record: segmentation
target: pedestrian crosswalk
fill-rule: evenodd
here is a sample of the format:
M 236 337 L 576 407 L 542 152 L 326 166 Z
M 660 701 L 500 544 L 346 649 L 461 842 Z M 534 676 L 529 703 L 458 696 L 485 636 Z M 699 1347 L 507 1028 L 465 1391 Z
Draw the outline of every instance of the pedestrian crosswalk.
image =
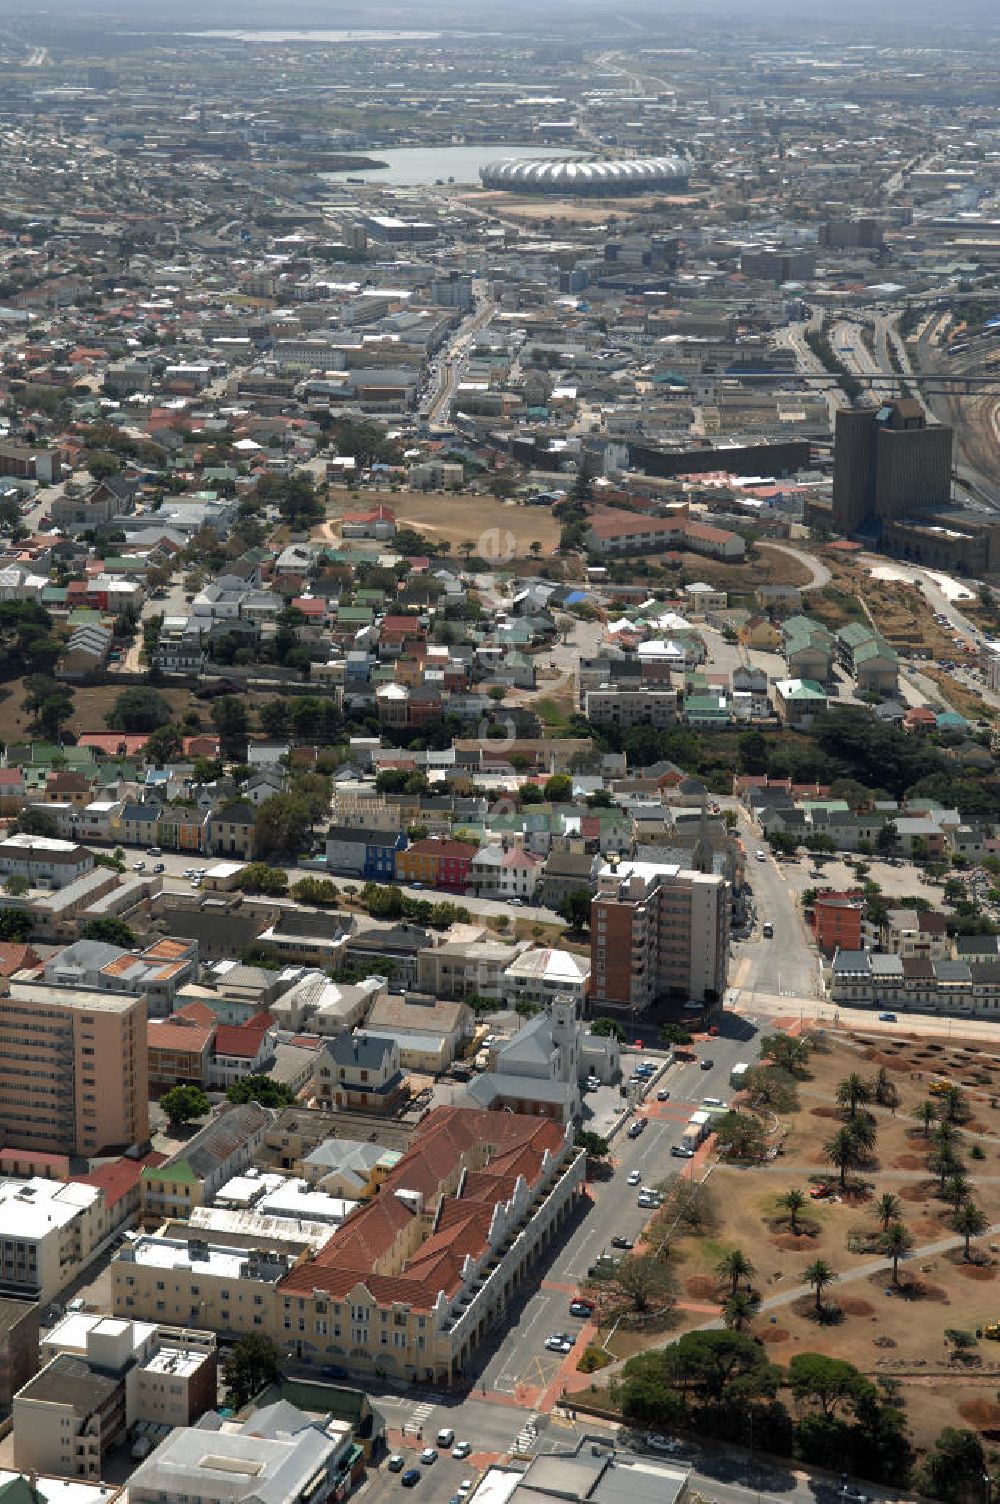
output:
M 538 1440 L 537 1422 L 538 1418 L 538 1411 L 532 1411 L 518 1435 L 515 1442 L 515 1451 L 522 1454 L 531 1452 L 536 1448 Z
M 403 1428 L 404 1434 L 414 1435 L 422 1439 L 423 1428 L 433 1411 L 433 1404 L 429 1402 L 421 1402 L 414 1406 L 411 1414 L 404 1424 Z

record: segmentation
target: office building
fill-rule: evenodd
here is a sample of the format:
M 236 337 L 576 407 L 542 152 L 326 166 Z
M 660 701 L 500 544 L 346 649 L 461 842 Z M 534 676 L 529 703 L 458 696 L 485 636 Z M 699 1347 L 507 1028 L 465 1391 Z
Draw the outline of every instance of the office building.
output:
M 670 865 L 612 859 L 600 870 L 591 909 L 591 1012 L 641 1015 L 661 996 L 672 995 L 698 1001 L 718 1000 L 725 989 L 731 916 L 731 890 L 726 878 Z
M 145 1145 L 149 1136 L 145 998 L 88 990 L 71 990 L 39 983 L 12 981 L 9 993 L 0 997 L 0 1135 L 7 1146 L 93 1157 L 111 1150 Z
M 832 524 L 840 532 L 850 534 L 862 529 L 880 531 L 883 524 L 948 505 L 950 496 L 953 430 L 945 425 L 929 427 L 922 407 L 914 399 L 902 399 L 875 409 L 846 409 L 837 412 L 835 434 Z

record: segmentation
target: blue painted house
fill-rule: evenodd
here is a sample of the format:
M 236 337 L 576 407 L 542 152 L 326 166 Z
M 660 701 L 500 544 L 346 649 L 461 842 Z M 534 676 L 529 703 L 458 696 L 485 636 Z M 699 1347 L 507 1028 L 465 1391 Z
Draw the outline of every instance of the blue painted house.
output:
M 328 830 L 326 842 L 326 862 L 330 872 L 354 874 L 373 881 L 391 881 L 396 878 L 396 854 L 407 847 L 408 841 L 405 832 L 379 828 L 333 826 Z

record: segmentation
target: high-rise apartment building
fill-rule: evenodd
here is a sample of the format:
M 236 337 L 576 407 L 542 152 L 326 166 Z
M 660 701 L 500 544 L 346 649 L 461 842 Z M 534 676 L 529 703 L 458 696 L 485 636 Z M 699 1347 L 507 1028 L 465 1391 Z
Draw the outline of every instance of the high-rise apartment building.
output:
M 591 911 L 591 1008 L 594 1013 L 617 1012 L 639 1015 L 667 993 L 699 1001 L 723 995 L 726 983 L 731 914 L 730 883 L 719 875 L 683 869 L 676 865 L 611 860 L 601 869 Z
M 13 981 L 8 994 L 0 997 L 0 1139 L 6 1146 L 90 1157 L 113 1149 L 145 1144 L 149 1137 L 145 998 Z
M 848 533 L 947 505 L 950 500 L 953 430 L 945 425 L 928 426 L 921 404 L 912 399 L 902 399 L 875 409 L 844 409 L 837 412 L 835 432 L 832 522 L 837 531 Z

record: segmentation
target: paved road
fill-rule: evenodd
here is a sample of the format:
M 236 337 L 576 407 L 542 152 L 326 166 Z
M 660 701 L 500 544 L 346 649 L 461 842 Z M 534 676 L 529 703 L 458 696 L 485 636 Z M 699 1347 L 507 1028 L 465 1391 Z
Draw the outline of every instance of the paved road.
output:
M 755 993 L 783 996 L 816 996 L 819 986 L 818 960 L 810 944 L 793 885 L 768 850 L 765 839 L 751 825 L 744 812 L 740 809 L 738 832 L 748 852 L 747 875 L 753 889 L 756 924 L 751 938 L 733 945 L 733 964 L 730 969 L 730 987 L 739 988 L 752 1007 Z M 774 925 L 774 937 L 768 941 L 762 937 L 761 927 L 766 920 Z M 757 861 L 753 854 L 758 849 L 767 852 L 765 861 Z
M 795 559 L 809 571 L 811 576 L 809 582 L 799 587 L 803 592 L 815 590 L 827 585 L 831 578 L 831 571 L 812 554 L 788 545 L 769 540 L 763 545 L 766 549 L 777 551 Z

